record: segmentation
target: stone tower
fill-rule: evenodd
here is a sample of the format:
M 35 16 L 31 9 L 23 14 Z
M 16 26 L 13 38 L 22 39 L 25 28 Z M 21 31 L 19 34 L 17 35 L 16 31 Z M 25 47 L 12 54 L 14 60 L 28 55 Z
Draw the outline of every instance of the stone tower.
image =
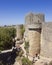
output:
M 26 15 L 25 20 L 25 38 L 27 42 L 28 40 L 28 25 L 34 24 L 35 25 L 37 23 L 41 23 L 45 21 L 44 14 L 38 14 L 30 13 Z
M 25 39 L 28 39 L 25 41 L 29 41 L 29 46 L 30 44 L 29 49 L 29 55 L 33 57 L 37 54 L 41 53 L 40 52 L 40 43 L 41 31 L 42 22 L 44 22 L 44 15 L 42 14 L 35 14 L 31 13 L 27 15 L 25 19 L 25 28 L 26 32 L 25 30 L 26 35 Z

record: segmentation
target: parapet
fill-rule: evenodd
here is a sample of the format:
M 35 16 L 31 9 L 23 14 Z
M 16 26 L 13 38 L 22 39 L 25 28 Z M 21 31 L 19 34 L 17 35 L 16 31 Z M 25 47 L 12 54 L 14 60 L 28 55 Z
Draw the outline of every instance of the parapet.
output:
M 30 13 L 26 15 L 25 20 L 25 25 L 36 24 L 37 23 L 41 23 L 45 21 L 45 20 L 44 16 L 45 18 L 44 14 L 40 13 L 42 14 L 39 13 L 39 14 Z
M 42 25 L 41 27 L 41 23 L 39 24 L 35 23 L 37 24 L 34 24 L 28 25 L 28 29 L 41 29 Z
M 45 15 L 41 13 L 35 15 L 39 18 L 40 18 L 40 20 L 44 22 L 45 20 Z

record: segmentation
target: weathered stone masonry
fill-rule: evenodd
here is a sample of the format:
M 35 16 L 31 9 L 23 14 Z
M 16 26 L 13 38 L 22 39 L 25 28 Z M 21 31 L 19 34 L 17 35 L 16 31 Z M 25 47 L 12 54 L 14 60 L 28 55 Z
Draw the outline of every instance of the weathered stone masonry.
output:
M 27 43 L 28 41 L 30 46 L 29 47 L 29 55 L 33 57 L 37 54 L 39 54 L 44 57 L 47 57 L 52 58 L 52 22 L 46 22 L 45 24 L 45 18 L 44 14 L 40 14 L 42 13 L 38 14 L 30 13 L 26 15 L 25 20 L 25 25 L 24 23 L 25 28 L 25 32 L 24 35 L 25 33 L 24 37 Z M 17 32 L 17 34 L 18 34 L 18 33 Z M 20 34 L 20 36 L 21 36 L 21 35 Z M 49 52 L 48 53 L 48 51 L 49 51 Z

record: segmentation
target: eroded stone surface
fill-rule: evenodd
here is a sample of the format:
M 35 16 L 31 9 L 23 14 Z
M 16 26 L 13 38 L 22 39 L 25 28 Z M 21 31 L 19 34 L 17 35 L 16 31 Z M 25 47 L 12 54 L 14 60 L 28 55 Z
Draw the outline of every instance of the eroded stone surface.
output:
M 45 57 L 52 58 L 52 23 L 43 23 L 42 28 L 41 41 L 41 53 L 40 54 Z

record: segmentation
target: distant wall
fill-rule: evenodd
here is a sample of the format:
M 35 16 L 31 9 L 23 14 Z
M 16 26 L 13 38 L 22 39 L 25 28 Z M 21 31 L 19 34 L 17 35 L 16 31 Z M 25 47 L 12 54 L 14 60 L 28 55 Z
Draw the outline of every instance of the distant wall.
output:
M 22 25 L 16 25 L 16 33 L 17 39 L 22 39 L 22 26 L 24 25 L 20 24 Z

